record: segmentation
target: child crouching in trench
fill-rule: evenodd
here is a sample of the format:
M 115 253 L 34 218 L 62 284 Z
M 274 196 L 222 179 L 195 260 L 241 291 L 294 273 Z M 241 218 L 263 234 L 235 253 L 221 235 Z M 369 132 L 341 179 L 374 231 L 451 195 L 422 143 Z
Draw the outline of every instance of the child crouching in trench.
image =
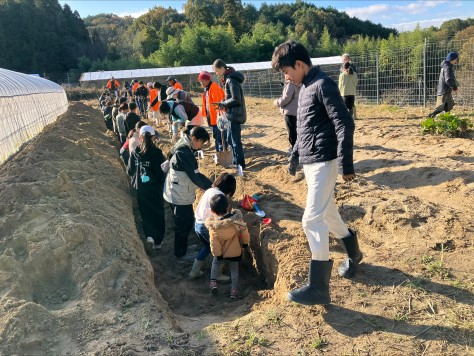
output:
M 230 296 L 233 300 L 238 298 L 239 261 L 242 259 L 243 249 L 247 248 L 250 241 L 250 236 L 246 224 L 242 219 L 242 213 L 238 210 L 232 210 L 229 214 L 229 201 L 225 195 L 220 194 L 212 197 L 210 201 L 210 206 L 213 216 L 208 218 L 205 224 L 209 231 L 211 251 L 214 256 L 211 269 L 210 287 L 213 295 L 217 293 L 217 280 L 219 268 L 224 261 L 228 261 L 231 278 L 231 292 Z

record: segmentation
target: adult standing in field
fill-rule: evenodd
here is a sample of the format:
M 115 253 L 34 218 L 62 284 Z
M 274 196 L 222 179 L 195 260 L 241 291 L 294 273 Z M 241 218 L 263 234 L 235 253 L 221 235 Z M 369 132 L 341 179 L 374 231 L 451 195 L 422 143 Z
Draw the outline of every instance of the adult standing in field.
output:
M 272 67 L 283 72 L 294 82 L 302 85 L 299 96 L 297 119 L 297 140 L 291 155 L 288 169 L 291 175 L 295 174 L 298 163 L 302 164 L 308 189 L 306 205 L 302 221 L 302 225 L 310 246 L 311 256 L 307 285 L 288 293 L 288 300 L 307 305 L 330 304 L 329 283 L 333 262 L 329 257 L 329 232 L 342 241 L 348 256 L 338 270 L 340 276 L 350 277 L 355 273 L 356 267 L 362 258 L 355 232 L 349 229 L 342 220 L 335 203 L 334 190 L 339 168 L 343 181 L 352 181 L 355 177 L 353 158 L 353 143 L 354 123 L 346 107 L 334 81 L 321 71 L 319 66 L 312 66 L 311 59 L 306 49 L 302 44 L 292 41 L 288 41 L 276 47 L 272 57 Z
M 344 70 L 340 73 L 339 78 L 339 88 L 341 95 L 348 110 L 352 117 L 354 118 L 353 113 L 355 100 L 356 90 L 358 80 L 357 73 L 353 71 L 351 64 L 349 62 L 345 62 L 343 66 Z
M 140 144 L 136 149 L 132 150 L 128 163 L 127 170 L 128 175 L 132 178 L 132 185 L 137 191 L 137 201 L 142 218 L 143 228 L 148 242 L 155 249 L 159 249 L 163 240 L 165 231 L 164 199 L 163 198 L 163 186 L 165 179 L 165 173 L 161 170 L 161 165 L 165 160 L 162 152 L 153 142 L 155 134 L 154 130 L 151 126 L 145 125 L 138 130 L 138 137 Z
M 442 112 L 448 112 L 452 110 L 454 106 L 454 100 L 452 94 L 456 94 L 458 89 L 457 84 L 454 73 L 454 68 L 453 66 L 458 64 L 458 58 L 459 56 L 457 52 L 450 52 L 447 56 L 445 61 L 441 62 L 441 68 L 437 90 L 437 96 L 436 107 L 434 111 L 427 116 L 433 118 L 438 114 Z
M 285 81 L 282 96 L 274 101 L 274 105 L 279 106 L 280 108 L 280 112 L 284 115 L 285 119 L 285 124 L 287 129 L 288 137 L 290 145 L 290 153 L 293 148 L 296 141 L 297 135 L 296 126 L 298 103 L 298 99 L 301 86 L 296 84 L 291 81 L 287 75 L 285 75 Z
M 196 187 L 205 190 L 210 188 L 212 183 L 206 176 L 199 172 L 198 163 L 194 154 L 195 150 L 201 150 L 203 145 L 209 141 L 209 135 L 204 127 L 194 127 L 191 131 L 189 136 L 186 134 L 177 142 L 170 153 L 171 157 L 169 161 L 169 171 L 166 177 L 165 187 L 163 195 L 165 200 L 169 202 L 173 210 L 174 225 L 175 231 L 175 254 L 178 263 L 192 262 L 198 254 L 193 254 L 187 253 L 187 244 L 189 234 L 194 225 L 194 216 L 193 205 L 196 195 Z M 163 102 L 160 107 L 167 103 Z
M 210 104 L 220 102 L 225 99 L 225 92 L 218 84 L 212 81 L 211 73 L 202 70 L 198 77 L 198 80 L 205 91 L 202 95 L 202 105 L 201 110 L 202 116 L 207 118 L 208 126 L 212 128 L 213 135 L 215 142 L 215 147 L 217 152 L 220 152 L 224 150 L 224 144 L 227 146 L 227 143 L 225 139 L 226 132 L 224 132 L 224 143 L 222 142 L 222 136 L 220 131 L 217 126 L 217 119 L 218 115 L 217 110 L 217 106 Z
M 341 74 L 344 70 L 344 67 L 345 63 L 349 63 L 351 66 L 353 71 L 357 73 L 357 69 L 355 65 L 354 65 L 350 56 L 346 53 L 345 53 L 341 55 L 341 61 L 342 61 L 340 70 Z
M 133 79 L 135 80 L 132 80 L 132 97 L 134 93 L 138 88 L 139 86 L 140 85 L 138 80 L 137 79 Z
M 149 110 L 151 119 L 155 119 L 156 124 L 159 125 L 159 121 L 158 117 L 160 116 L 158 112 L 160 103 L 159 100 L 154 101 L 159 95 L 159 90 L 156 88 L 154 88 L 153 83 L 149 82 L 147 85 L 149 91 L 150 97 L 150 106 Z M 152 104 L 155 102 L 154 106 Z
M 169 86 L 174 88 L 176 89 L 183 90 L 183 87 L 181 83 L 175 78 L 173 76 L 169 76 L 166 80 L 168 82 Z
M 225 99 L 218 103 L 218 107 L 221 109 L 225 109 L 227 117 L 230 122 L 231 126 L 228 132 L 227 142 L 231 144 L 233 152 L 233 164 L 240 165 L 242 169 L 246 168 L 244 153 L 241 138 L 241 125 L 245 123 L 247 118 L 245 101 L 242 84 L 245 80 L 244 75 L 240 72 L 236 71 L 233 67 L 229 67 L 222 59 L 216 59 L 213 64 L 213 70 L 221 79 L 225 92 Z
M 113 75 L 107 83 L 107 87 L 109 90 L 109 92 L 114 94 L 115 98 L 117 98 L 119 97 L 118 92 L 120 85 L 118 81 L 114 79 Z
M 135 97 L 135 100 L 138 106 L 140 113 L 142 117 L 145 117 L 148 109 L 148 100 L 147 100 L 149 92 L 145 85 L 143 81 L 139 81 L 139 85 L 138 87 L 133 93 Z

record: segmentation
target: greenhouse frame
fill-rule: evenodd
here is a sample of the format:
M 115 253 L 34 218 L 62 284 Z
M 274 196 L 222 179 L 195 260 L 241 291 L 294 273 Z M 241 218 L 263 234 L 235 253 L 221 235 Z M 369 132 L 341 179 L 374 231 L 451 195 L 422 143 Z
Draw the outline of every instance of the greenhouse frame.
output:
M 56 121 L 59 116 L 67 111 L 68 105 L 68 101 L 64 89 L 58 84 L 42 78 L 12 71 L 0 68 L 0 165 L 4 162 L 11 156 L 18 151 L 21 146 L 33 138 L 42 131 L 45 126 Z

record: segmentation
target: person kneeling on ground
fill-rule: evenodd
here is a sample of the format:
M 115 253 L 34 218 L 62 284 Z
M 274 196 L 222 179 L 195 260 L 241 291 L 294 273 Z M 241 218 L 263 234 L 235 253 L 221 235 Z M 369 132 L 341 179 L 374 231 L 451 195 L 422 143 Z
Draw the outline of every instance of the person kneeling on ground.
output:
M 193 205 L 196 195 L 196 187 L 206 190 L 210 188 L 212 183 L 206 176 L 199 172 L 198 163 L 193 151 L 200 150 L 205 143 L 209 141 L 210 137 L 205 128 L 201 127 L 196 127 L 191 130 L 190 135 L 184 134 L 182 138 L 175 145 L 170 153 L 171 157 L 169 161 L 169 171 L 167 175 L 163 195 L 165 200 L 169 202 L 173 210 L 175 233 L 175 253 L 178 263 L 183 263 L 193 261 L 197 254 L 187 254 L 187 248 L 188 236 L 194 224 L 194 218 Z
M 139 137 L 140 145 L 132 152 L 128 164 L 127 171 L 128 175 L 132 177 L 132 185 L 137 191 L 137 199 L 139 208 L 143 222 L 143 227 L 147 241 L 154 249 L 160 248 L 164 237 L 165 229 L 164 202 L 163 197 L 163 184 L 165 180 L 165 173 L 161 170 L 161 165 L 165 160 L 162 151 L 154 145 L 155 130 L 150 126 L 146 125 L 139 128 Z
M 217 194 L 225 194 L 230 200 L 234 194 L 236 189 L 236 180 L 234 176 L 228 173 L 222 173 L 214 182 L 211 188 L 206 191 L 201 198 L 195 212 L 195 223 L 194 228 L 196 234 L 201 241 L 203 246 L 195 260 L 191 271 L 189 275 L 191 279 L 203 276 L 203 272 L 201 270 L 206 258 L 210 252 L 210 241 L 209 232 L 205 225 L 206 219 L 212 216 L 210 205 L 210 199 Z M 223 263 L 218 270 L 217 280 L 224 281 L 228 281 L 229 277 L 222 274 Z
M 238 298 L 239 261 L 242 259 L 243 249 L 247 248 L 250 241 L 250 236 L 246 224 L 242 219 L 242 213 L 238 210 L 232 210 L 229 214 L 229 203 L 227 197 L 221 194 L 213 196 L 210 201 L 210 206 L 213 216 L 206 220 L 206 226 L 209 230 L 210 238 L 211 251 L 214 257 L 212 263 L 210 285 L 212 294 L 217 294 L 217 278 L 220 265 L 226 260 L 228 263 L 231 276 L 231 290 L 230 297 L 234 299 Z

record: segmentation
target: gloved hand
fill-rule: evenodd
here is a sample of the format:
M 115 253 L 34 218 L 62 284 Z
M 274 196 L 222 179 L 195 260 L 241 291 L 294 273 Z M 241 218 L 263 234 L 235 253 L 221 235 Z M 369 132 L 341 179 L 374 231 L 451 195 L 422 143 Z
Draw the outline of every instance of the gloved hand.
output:
M 298 165 L 298 162 L 293 160 L 288 164 L 288 171 L 291 176 L 295 176 Z

